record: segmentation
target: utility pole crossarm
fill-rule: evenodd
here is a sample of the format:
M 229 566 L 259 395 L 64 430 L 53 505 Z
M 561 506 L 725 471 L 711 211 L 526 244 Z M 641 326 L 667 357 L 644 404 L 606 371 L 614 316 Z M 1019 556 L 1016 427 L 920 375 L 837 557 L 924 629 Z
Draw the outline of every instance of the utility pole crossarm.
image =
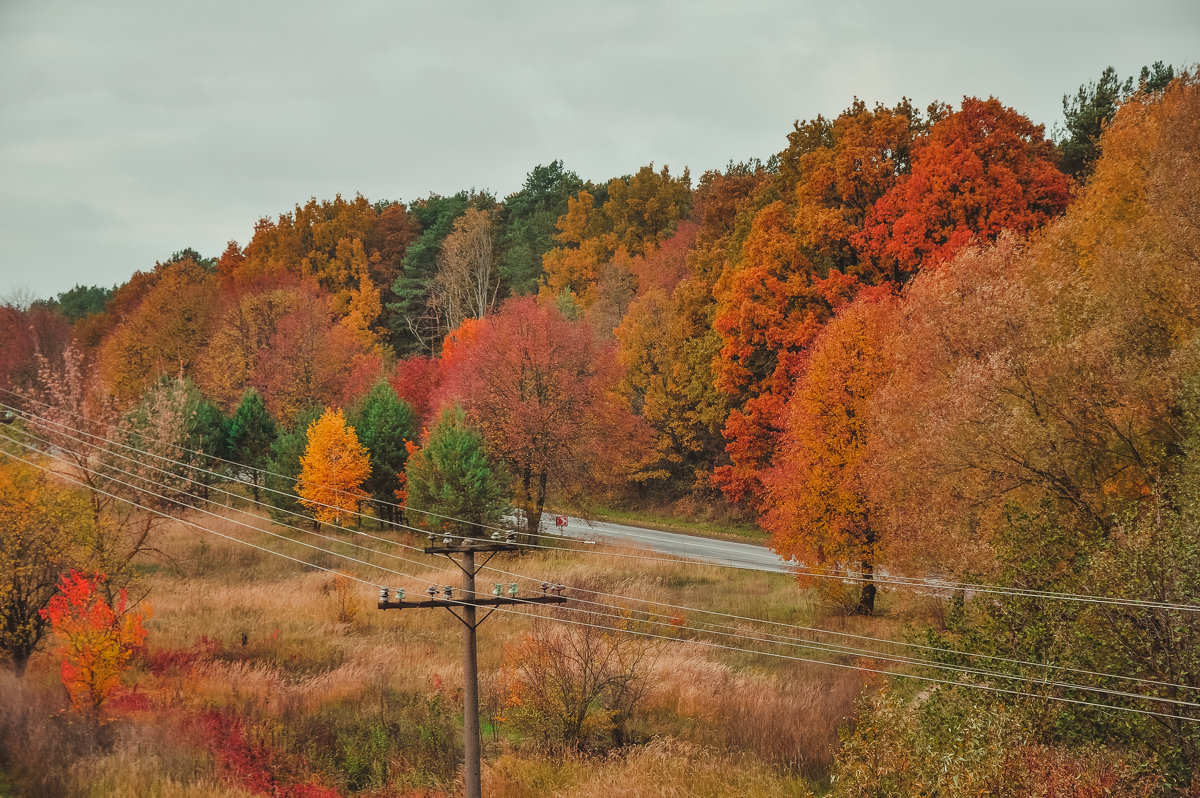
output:
M 449 608 L 459 608 L 464 606 L 485 607 L 493 607 L 511 605 L 538 604 L 559 604 L 568 601 L 567 597 L 556 595 L 543 595 L 523 598 L 500 597 L 465 599 L 432 599 L 422 600 L 382 599 L 378 602 L 377 608 L 382 610 L 393 609 L 407 609 L 440 607 Z
M 424 553 L 446 556 L 462 571 L 463 580 L 459 597 L 455 598 L 452 586 L 442 586 L 443 598 L 437 598 L 438 586 L 432 586 L 427 590 L 428 599 L 405 600 L 403 590 L 380 587 L 378 609 L 447 608 L 464 626 L 463 648 L 464 664 L 463 706 L 464 710 L 464 798 L 481 798 L 481 748 L 478 699 L 478 669 L 476 645 L 477 628 L 495 609 L 478 619 L 477 609 L 517 605 L 565 603 L 568 599 L 562 595 L 563 585 L 541 584 L 542 594 L 518 599 L 516 583 L 509 583 L 509 596 L 502 595 L 504 585 L 496 584 L 494 595 L 480 597 L 475 590 L 476 575 L 496 553 L 518 551 L 510 533 L 508 541 L 484 540 L 460 537 L 461 544 L 455 545 L 453 536 L 445 535 L 441 545 L 434 545 L 432 534 Z M 476 564 L 475 553 L 487 554 L 482 563 Z

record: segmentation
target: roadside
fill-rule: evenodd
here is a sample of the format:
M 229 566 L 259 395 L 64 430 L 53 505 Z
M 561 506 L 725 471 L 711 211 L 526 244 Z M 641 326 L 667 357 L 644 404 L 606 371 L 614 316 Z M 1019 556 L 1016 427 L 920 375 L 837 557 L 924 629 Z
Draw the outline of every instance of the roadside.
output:
M 595 521 L 620 524 L 628 526 L 718 540 L 767 546 L 770 534 L 751 524 L 732 521 L 696 521 L 678 518 L 646 510 L 628 510 L 617 508 L 600 508 L 590 510 L 585 514 L 578 509 L 572 509 L 569 513 Z M 553 512 L 547 510 L 546 515 L 550 516 L 549 523 L 553 525 Z

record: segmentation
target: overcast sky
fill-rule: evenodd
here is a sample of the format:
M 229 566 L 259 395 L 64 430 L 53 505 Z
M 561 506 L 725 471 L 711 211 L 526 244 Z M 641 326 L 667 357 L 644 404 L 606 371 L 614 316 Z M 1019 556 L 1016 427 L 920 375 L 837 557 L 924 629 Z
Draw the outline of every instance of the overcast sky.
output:
M 793 120 L 841 111 L 855 96 L 892 103 L 905 94 L 919 104 L 993 94 L 1049 129 L 1061 119 L 1061 97 L 1113 64 L 1123 76 L 1158 58 L 1179 65 L 1200 60 L 1200 2 L 1192 0 L 998 2 L 746 0 L 731 2 L 519 1 L 306 3 L 0 0 L 0 299 L 24 287 L 44 297 L 81 283 L 111 285 L 187 246 L 215 256 L 231 238 L 245 245 L 255 220 L 334 193 L 403 200 L 468 188 L 488 189 L 501 197 L 518 189 L 531 166 L 558 158 L 585 178 L 600 181 L 653 163 L 693 173 L 782 150 Z

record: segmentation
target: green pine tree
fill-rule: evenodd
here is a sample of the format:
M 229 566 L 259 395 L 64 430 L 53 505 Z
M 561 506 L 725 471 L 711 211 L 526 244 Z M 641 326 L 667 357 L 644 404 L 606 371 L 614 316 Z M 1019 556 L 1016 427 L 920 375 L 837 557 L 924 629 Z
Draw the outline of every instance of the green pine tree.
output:
M 272 513 L 280 520 L 285 520 L 288 513 L 300 513 L 308 515 L 295 492 L 296 481 L 301 471 L 300 457 L 304 454 L 308 443 L 307 434 L 308 426 L 322 414 L 324 408 L 312 406 L 299 413 L 291 430 L 282 430 L 271 446 L 271 456 L 266 467 L 269 472 L 265 480 L 265 485 L 268 489 L 268 501 L 283 513 Z
M 501 466 L 494 466 L 489 460 L 482 438 L 478 432 L 468 426 L 464 412 L 459 406 L 443 411 L 423 447 L 414 452 L 408 461 L 406 471 L 409 504 L 413 511 L 426 510 L 444 517 L 420 515 L 422 522 L 435 532 L 443 531 L 478 537 L 484 536 L 482 526 L 498 523 L 509 510 L 509 481 Z
M 362 487 L 376 500 L 379 516 L 390 521 L 396 521 L 396 492 L 403 486 L 399 475 L 404 472 L 408 456 L 405 442 L 416 438 L 414 413 L 410 405 L 398 396 L 390 384 L 381 380 L 350 410 L 349 423 L 356 430 L 359 440 L 370 452 L 371 474 Z
M 272 454 L 272 446 L 278 436 L 278 430 L 270 416 L 260 395 L 253 389 L 246 391 L 228 426 L 228 450 L 230 459 L 248 468 L 255 502 L 260 501 L 261 472 L 255 469 L 266 469 Z

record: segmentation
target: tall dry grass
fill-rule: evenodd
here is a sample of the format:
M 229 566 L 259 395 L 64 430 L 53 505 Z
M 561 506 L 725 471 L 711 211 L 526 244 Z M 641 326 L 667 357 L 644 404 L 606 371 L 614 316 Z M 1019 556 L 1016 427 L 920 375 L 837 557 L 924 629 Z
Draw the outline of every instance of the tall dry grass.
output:
M 597 798 L 747 798 L 808 798 L 813 794 L 801 778 L 780 773 L 747 755 L 717 751 L 712 748 L 677 740 L 655 740 L 648 744 L 600 758 L 580 757 L 518 759 L 510 755 L 502 757 L 485 770 L 484 791 L 495 798 Z
M 659 662 L 657 701 L 660 709 L 694 720 L 697 726 L 681 728 L 681 735 L 751 754 L 773 764 L 815 779 L 826 774 L 839 745 L 839 731 L 852 720 L 856 701 L 863 691 L 864 679 L 852 671 L 827 672 L 813 668 L 796 668 L 790 673 L 778 675 L 735 671 L 726 665 L 712 661 L 697 652 L 676 652 Z
M 144 563 L 142 581 L 156 610 L 148 626 L 150 647 L 187 665 L 143 669 L 137 687 L 159 707 L 183 714 L 214 710 L 233 713 L 300 761 L 307 757 L 335 782 L 339 767 L 379 768 L 356 760 L 351 751 L 319 756 L 285 731 L 297 725 L 340 745 L 369 745 L 397 757 L 378 737 L 388 727 L 389 707 L 439 693 L 452 711 L 462 685 L 460 625 L 445 612 L 376 612 L 374 588 L 331 573 L 316 571 L 174 524 L 164 524 L 155 545 L 166 557 Z M 802 795 L 800 774 L 823 775 L 859 684 L 832 671 L 798 671 L 770 658 L 666 643 L 665 656 L 653 672 L 651 706 L 634 736 L 671 735 L 647 748 L 629 747 L 621 756 L 595 761 L 583 759 L 554 768 L 548 761 L 512 755 L 509 728 L 488 726 L 489 754 L 500 755 L 493 776 L 500 794 L 556 794 L 550 783 L 591 785 L 592 794 L 711 795 L 741 794 Z M 637 608 L 639 599 L 704 608 L 780 622 L 810 624 L 819 619 L 821 606 L 782 575 L 613 557 L 603 548 L 587 555 L 553 550 L 496 558 L 491 565 L 531 578 L 630 598 L 623 606 Z M 229 520 L 197 519 L 224 532 L 372 582 L 420 593 L 426 583 L 457 584 L 460 576 L 448 563 L 398 548 L 388 551 L 423 562 L 418 566 L 324 542 L 365 561 L 412 575 L 404 578 L 250 532 L 232 522 L 243 517 L 228 511 Z M 106 773 L 162 773 L 130 780 L 145 794 L 208 785 L 216 793 L 220 779 L 180 754 L 160 751 L 129 739 L 119 750 L 87 754 L 91 775 L 109 792 L 119 789 Z M 530 613 L 495 613 L 480 630 L 480 664 L 485 688 L 505 664 L 505 645 L 531 629 Z M 444 783 L 444 748 L 430 748 L 406 764 L 404 754 L 384 769 L 402 774 L 423 756 L 432 765 L 428 775 L 403 776 L 394 786 L 438 789 Z M 659 772 L 667 782 L 663 792 L 639 792 L 638 780 Z M 15 752 L 27 762 L 44 756 L 33 746 Z M 479 581 L 513 581 L 508 574 L 485 571 Z M 405 710 L 414 725 L 428 724 L 418 708 Z M 401 736 L 421 733 L 401 724 Z M 834 619 L 850 629 L 858 621 Z M 307 537 L 275 527 L 282 534 Z
M 65 698 L 36 680 L 36 674 L 21 680 L 8 672 L 0 672 L 0 770 L 9 777 L 15 794 L 27 798 L 62 798 L 66 796 L 88 796 L 92 798 L 198 798 L 205 795 L 220 798 L 247 798 L 251 794 L 227 786 L 215 772 L 209 755 L 179 738 L 174 728 L 148 717 L 99 725 L 84 720 L 69 711 Z

